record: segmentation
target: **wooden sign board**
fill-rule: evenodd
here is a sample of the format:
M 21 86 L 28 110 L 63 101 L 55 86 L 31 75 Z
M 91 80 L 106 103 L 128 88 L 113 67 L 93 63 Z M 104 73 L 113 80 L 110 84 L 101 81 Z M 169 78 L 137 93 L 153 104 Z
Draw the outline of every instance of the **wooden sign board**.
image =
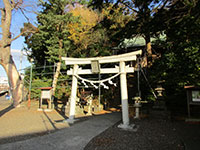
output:
M 195 102 L 200 102 L 200 90 L 193 90 L 192 93 L 192 101 Z
M 194 86 L 185 86 L 184 88 L 186 89 L 187 95 L 187 100 L 188 112 L 188 116 L 190 119 L 191 115 L 190 115 L 191 113 L 191 107 L 190 109 L 191 105 L 200 105 L 200 87 Z
M 41 89 L 41 95 L 39 107 L 41 110 L 42 104 L 44 99 L 46 99 L 48 103 L 48 108 L 51 109 L 52 104 L 51 106 L 52 100 L 52 87 L 43 87 L 39 88 Z
M 41 98 L 44 99 L 50 99 L 52 94 L 51 95 L 51 90 L 42 90 L 41 94 Z

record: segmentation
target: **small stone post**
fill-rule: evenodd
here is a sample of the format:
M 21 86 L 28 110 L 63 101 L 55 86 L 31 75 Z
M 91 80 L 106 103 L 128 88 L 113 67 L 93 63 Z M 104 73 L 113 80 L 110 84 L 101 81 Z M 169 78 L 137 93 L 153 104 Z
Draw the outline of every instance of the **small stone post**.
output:
M 92 97 L 90 97 L 88 101 L 89 101 L 88 111 L 88 115 L 92 115 Z

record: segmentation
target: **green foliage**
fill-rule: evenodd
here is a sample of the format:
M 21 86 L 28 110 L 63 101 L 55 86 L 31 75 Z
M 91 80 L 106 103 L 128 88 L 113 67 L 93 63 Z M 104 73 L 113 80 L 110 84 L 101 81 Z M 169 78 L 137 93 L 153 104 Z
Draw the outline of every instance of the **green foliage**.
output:
M 199 68 L 200 56 L 199 51 L 200 53 L 200 47 L 199 45 L 200 39 L 198 36 L 200 32 L 200 20 L 199 13 L 200 15 L 199 9 L 200 3 L 197 1 L 190 2 L 188 1 L 180 1 L 177 5 L 176 10 L 172 9 L 174 11 L 181 11 L 182 17 L 177 14 L 178 15 L 175 20 L 174 18 L 169 20 L 170 24 L 167 30 L 166 31 L 168 39 L 167 40 L 167 44 L 168 51 L 165 55 L 167 68 L 171 69 L 174 74 L 167 73 L 168 79 L 177 79 L 174 81 L 177 81 L 177 86 L 183 88 L 183 85 L 197 85 L 200 83 L 199 76 L 200 75 Z M 174 15 L 174 12 L 170 12 L 173 13 Z
M 73 17 L 71 13 L 67 12 L 67 5 L 70 4 L 68 0 L 51 0 L 40 3 L 41 11 L 37 17 L 37 29 L 35 33 L 29 34 L 25 34 L 25 41 L 28 47 L 27 49 L 32 51 L 30 57 L 34 59 L 35 68 L 33 68 L 33 81 L 32 90 L 33 94 L 37 97 L 39 96 L 38 89 L 34 89 L 34 86 L 38 87 L 39 86 L 52 86 L 52 79 L 55 71 L 54 67 L 46 68 L 45 67 L 56 63 L 61 61 L 61 57 L 71 56 L 71 51 L 73 50 L 73 46 L 71 41 L 69 38 L 70 34 L 69 31 L 68 24 L 77 21 L 77 18 Z M 44 68 L 40 67 L 44 65 Z
M 53 67 L 49 67 L 45 68 L 41 67 L 42 68 L 36 68 L 34 65 L 33 67 L 32 81 L 31 88 L 31 99 L 39 99 L 41 95 L 41 91 L 40 88 L 43 87 L 51 87 L 52 85 Z M 64 98 L 69 97 L 71 89 L 71 86 L 69 86 L 69 82 L 71 79 L 71 77 L 69 76 L 64 75 L 66 74 L 61 74 L 58 79 L 58 85 L 56 89 L 56 92 L 55 97 L 62 100 Z M 25 73 L 26 75 L 24 81 L 25 79 L 25 87 L 28 91 L 30 83 L 30 68 L 28 68 Z M 63 66 L 62 69 L 63 73 L 64 72 L 66 71 L 66 67 Z
M 32 82 L 31 95 L 31 99 L 39 99 L 41 96 L 41 89 L 39 88 L 44 87 L 50 87 L 51 85 L 51 80 L 50 80 L 46 78 L 41 78 L 43 79 L 35 78 L 37 79 L 33 79 Z
M 160 54 L 160 57 L 153 61 L 153 65 L 149 68 L 146 69 L 148 79 L 152 87 L 155 88 L 160 81 L 165 89 L 165 94 L 170 100 L 175 99 L 179 96 L 183 97 L 184 93 L 184 85 L 200 85 L 200 63 L 200 37 L 199 39 L 200 31 L 200 2 L 197 0 L 191 1 L 187 0 L 173 1 L 161 0 L 163 1 L 153 0 L 138 0 L 134 1 L 126 0 L 121 1 L 103 0 L 99 1 L 93 0 L 89 2 L 90 6 L 93 6 L 94 12 L 90 13 L 97 15 L 97 11 L 99 16 L 93 18 L 99 18 L 90 26 L 85 25 L 87 21 L 82 19 L 86 16 L 79 17 L 73 15 L 65 8 L 69 3 L 65 0 L 61 1 L 57 0 L 49 0 L 49 2 L 40 4 L 43 8 L 38 17 L 38 28 L 36 33 L 27 35 L 25 37 L 29 49 L 32 49 L 32 56 L 35 60 L 36 65 L 44 65 L 44 58 L 48 59 L 47 64 L 59 61 L 61 56 L 88 57 L 110 55 L 112 47 L 116 47 L 125 38 L 131 38 L 138 35 L 144 37 L 144 38 L 157 37 L 164 34 L 166 39 L 154 42 L 155 51 Z M 68 77 L 64 76 L 58 78 L 63 80 L 63 82 L 59 82 L 56 94 L 56 97 L 61 98 L 69 95 L 70 89 L 65 90 L 68 85 Z M 144 99 L 149 99 L 153 100 L 151 90 L 148 86 L 145 80 L 141 76 L 141 87 Z M 38 80 L 37 81 L 37 76 L 35 71 L 33 75 L 34 80 L 36 80 L 38 85 L 46 85 Z M 69 25 L 77 25 L 77 28 L 69 28 Z M 45 69 L 44 72 L 52 72 L 52 70 Z M 44 80 L 44 75 L 39 78 Z M 85 4 L 88 2 L 81 1 Z M 51 79 L 50 75 L 47 79 Z
M 69 98 L 69 96 L 71 92 L 71 85 L 69 85 L 69 80 L 71 80 L 71 77 L 64 75 L 60 75 L 58 81 L 58 85 L 56 89 L 56 92 L 55 97 L 62 100 L 67 100 L 65 99 Z
M 48 2 L 44 2 L 39 5 L 42 7 L 42 11 L 38 14 L 37 19 L 38 24 L 36 33 L 29 35 L 25 35 L 25 41 L 28 45 L 28 49 L 31 49 L 31 55 L 30 57 L 34 58 L 36 64 L 40 65 L 44 64 L 44 57 L 49 62 L 57 62 L 61 60 L 61 56 L 66 56 L 70 54 L 68 52 L 71 47 L 71 42 L 69 38 L 68 38 L 70 34 L 69 33 L 68 24 L 74 21 L 74 18 L 70 13 L 66 12 L 66 6 L 70 3 L 66 0 L 61 1 L 59 0 L 49 0 Z

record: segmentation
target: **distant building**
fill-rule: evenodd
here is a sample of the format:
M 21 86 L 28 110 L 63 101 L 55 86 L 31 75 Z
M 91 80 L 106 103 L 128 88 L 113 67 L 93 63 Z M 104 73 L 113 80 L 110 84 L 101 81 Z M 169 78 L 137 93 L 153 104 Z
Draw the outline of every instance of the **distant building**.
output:
M 9 89 L 8 78 L 6 77 L 0 77 L 0 91 L 8 90 Z

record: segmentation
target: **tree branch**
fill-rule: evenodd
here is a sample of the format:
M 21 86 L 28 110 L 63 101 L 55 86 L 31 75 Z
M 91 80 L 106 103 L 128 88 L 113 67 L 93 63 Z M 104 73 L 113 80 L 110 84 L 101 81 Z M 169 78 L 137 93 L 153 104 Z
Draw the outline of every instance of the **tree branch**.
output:
M 1 28 L 3 23 L 4 22 L 5 18 L 5 9 L 1 8 L 0 8 L 1 16 L 1 22 L 2 24 L 0 26 Z
M 25 33 L 35 33 L 37 31 L 22 31 L 21 33 L 12 39 L 11 38 L 11 42 L 15 40 L 21 36 Z
M 10 32 L 9 34 L 10 30 L 11 20 L 12 12 L 11 12 L 12 10 L 11 5 L 9 0 L 3 0 L 4 6 L 3 11 L 1 12 L 3 12 L 1 20 L 2 25 L 2 29 L 3 33 L 5 36 L 9 36 Z
M 160 9 L 163 9 L 169 1 L 170 0 L 166 0 Z
M 2 8 L 0 8 L 1 13 L 3 11 L 5 10 Z
M 29 22 L 30 22 L 29 18 L 28 18 L 22 9 L 23 8 L 19 8 L 22 13 L 27 20 Z
M 138 11 L 133 8 L 126 3 L 126 2 L 119 0 L 118 2 L 122 3 L 124 5 L 130 9 L 134 12 L 138 13 Z
M 16 4 L 14 0 L 10 0 L 12 1 L 10 2 L 12 7 L 13 10 L 15 6 L 15 4 Z
M 15 40 L 21 36 L 21 35 L 25 33 L 26 32 L 21 32 L 21 33 L 12 39 L 11 38 L 11 42 Z
M 12 8 L 12 9 L 16 9 L 21 8 L 19 7 L 23 4 L 23 0 L 17 0 L 19 1 L 11 0 L 10 4 Z

